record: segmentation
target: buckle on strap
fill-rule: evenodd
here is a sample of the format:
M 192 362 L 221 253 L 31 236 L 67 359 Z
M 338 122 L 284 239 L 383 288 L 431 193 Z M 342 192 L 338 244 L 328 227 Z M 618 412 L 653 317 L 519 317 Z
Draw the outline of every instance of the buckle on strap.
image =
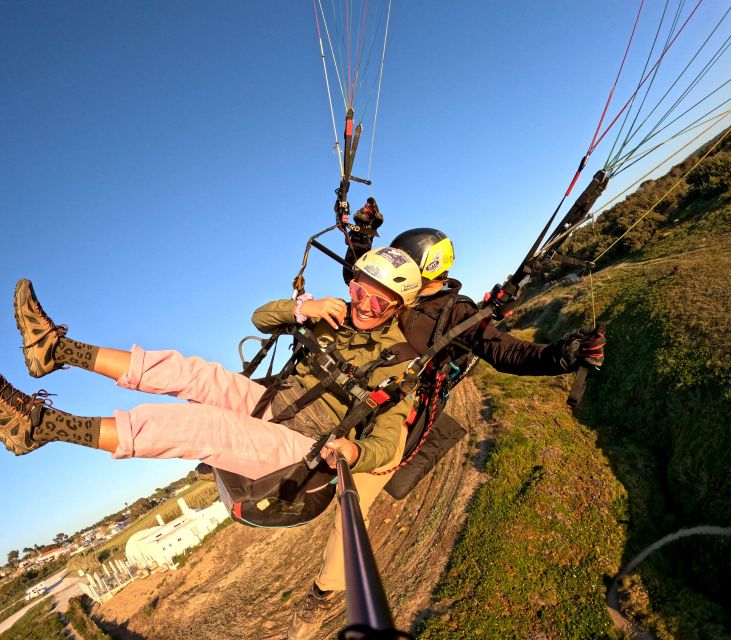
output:
M 383 389 L 377 389 L 369 393 L 367 400 L 366 398 L 366 403 L 373 408 L 375 408 L 383 404 L 391 399 L 391 396 Z

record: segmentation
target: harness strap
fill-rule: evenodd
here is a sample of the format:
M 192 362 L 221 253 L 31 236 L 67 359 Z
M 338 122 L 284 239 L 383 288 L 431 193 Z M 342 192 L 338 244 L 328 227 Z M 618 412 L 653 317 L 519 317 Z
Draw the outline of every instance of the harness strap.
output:
M 327 378 L 321 381 L 287 406 L 279 413 L 271 419 L 272 422 L 279 423 L 288 420 L 296 415 L 300 411 L 323 394 L 327 390 L 327 386 L 335 381 L 335 376 L 331 376 L 329 381 Z
M 446 379 L 446 375 L 439 373 L 436 377 L 436 386 L 426 407 L 429 417 L 428 422 L 421 437 L 419 442 L 411 453 L 398 464 L 391 468 L 381 471 L 371 471 L 369 474 L 379 476 L 388 475 L 406 466 L 416 455 L 426 441 L 437 416 L 440 413 L 438 409 L 440 392 L 442 385 Z
M 251 416 L 257 418 L 261 418 L 266 410 L 270 405 L 274 397 L 284 381 L 292 372 L 300 354 L 295 348 L 295 352 L 290 358 L 285 365 L 280 373 L 273 378 L 274 382 L 267 386 L 265 378 L 265 383 L 266 389 L 252 411 Z
M 450 295 L 441 312 L 437 321 L 433 336 L 433 340 L 435 341 L 442 337 L 447 323 L 451 316 L 451 312 L 456 302 L 458 295 Z
M 365 421 L 390 402 L 397 396 L 392 395 L 399 390 L 397 381 L 393 381 L 389 385 L 378 388 L 370 392 L 364 401 L 356 403 L 348 412 L 339 425 L 329 432 L 320 437 L 313 445 L 305 457 L 305 461 L 310 469 L 314 468 L 320 461 L 320 450 L 329 441 L 347 436 L 350 431 Z M 364 430 L 363 435 L 367 435 Z

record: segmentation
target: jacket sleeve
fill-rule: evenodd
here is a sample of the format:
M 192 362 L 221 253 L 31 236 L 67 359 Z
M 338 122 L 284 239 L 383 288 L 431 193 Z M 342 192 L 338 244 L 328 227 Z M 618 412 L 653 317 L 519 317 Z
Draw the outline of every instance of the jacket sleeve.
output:
M 296 302 L 291 299 L 283 299 L 266 303 L 254 311 L 252 317 L 252 321 L 258 330 L 264 333 L 272 333 L 281 326 L 295 324 L 295 319 L 294 314 Z
M 509 334 L 498 329 L 492 323 L 485 325 L 480 325 L 462 335 L 461 340 L 475 355 L 487 362 L 500 372 L 519 375 L 558 375 L 568 372 L 561 361 L 561 343 L 541 344 L 518 339 Z M 476 312 L 476 308 L 470 304 L 460 302 L 455 305 L 452 317 L 452 327 Z
M 363 473 L 372 471 L 387 464 L 394 458 L 400 439 L 401 431 L 410 411 L 413 401 L 413 395 L 407 395 L 397 404 L 377 418 L 373 430 L 368 437 L 354 441 L 360 450 L 360 456 L 351 470 L 355 473 Z

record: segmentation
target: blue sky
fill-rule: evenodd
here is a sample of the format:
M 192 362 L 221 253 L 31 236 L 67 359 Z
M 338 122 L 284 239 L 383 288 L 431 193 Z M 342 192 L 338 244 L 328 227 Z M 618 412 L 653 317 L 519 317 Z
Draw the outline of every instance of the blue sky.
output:
M 16 279 L 30 277 L 47 312 L 76 339 L 111 347 L 173 348 L 238 368 L 237 341 L 252 332 L 251 311 L 267 300 L 289 296 L 307 236 L 332 224 L 333 191 L 339 179 L 312 7 L 309 2 L 52 1 L 0 1 L 0 208 L 3 220 L 0 301 L 0 372 L 23 391 L 49 390 L 59 408 L 83 415 L 104 415 L 151 400 L 80 370 L 60 371 L 38 382 L 25 373 L 11 307 Z M 615 75 L 638 7 L 637 2 L 396 2 L 393 10 L 373 165 L 374 190 L 385 216 L 383 243 L 407 227 L 434 226 L 446 230 L 455 242 L 458 262 L 453 272 L 473 297 L 505 278 L 520 260 L 563 193 L 589 143 Z M 195 465 L 181 461 L 110 460 L 108 454 L 66 444 L 52 444 L 20 459 L 0 451 L 1 563 L 10 549 L 48 542 L 58 532 L 70 533 L 183 475 Z M 707 1 L 676 44 L 657 83 L 667 85 L 727 8 L 724 2 Z M 634 90 L 660 9 L 649 2 L 613 104 L 618 108 Z M 338 268 L 323 256 L 313 254 L 306 283 L 314 295 L 345 295 Z M 660 159 L 653 156 L 609 187 L 610 196 Z M 602 166 L 612 137 L 594 155 L 577 190 Z M 354 174 L 366 174 L 369 138 L 361 149 Z M 353 184 L 350 201 L 357 207 L 372 191 Z M 706 87 L 722 81 L 725 61 L 703 79 Z M 340 252 L 343 240 L 331 235 L 325 241 Z

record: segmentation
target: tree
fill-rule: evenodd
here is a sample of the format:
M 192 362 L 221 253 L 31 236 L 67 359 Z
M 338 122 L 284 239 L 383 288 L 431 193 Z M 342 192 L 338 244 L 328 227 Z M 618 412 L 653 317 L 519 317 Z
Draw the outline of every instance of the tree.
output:
M 7 561 L 8 565 L 13 566 L 17 566 L 19 559 L 19 555 L 20 555 L 18 550 L 11 550 L 7 556 Z
M 731 188 L 731 152 L 721 151 L 712 156 L 706 158 L 698 167 L 698 169 L 689 175 L 685 180 L 691 185 L 691 195 L 697 195 L 704 198 L 720 194 Z
M 53 540 L 57 545 L 61 545 L 68 537 L 65 533 L 62 532 L 57 534 L 56 535 Z
M 146 498 L 141 498 L 136 501 L 129 507 L 131 516 L 134 518 L 136 518 L 148 511 L 154 506 L 152 502 Z

